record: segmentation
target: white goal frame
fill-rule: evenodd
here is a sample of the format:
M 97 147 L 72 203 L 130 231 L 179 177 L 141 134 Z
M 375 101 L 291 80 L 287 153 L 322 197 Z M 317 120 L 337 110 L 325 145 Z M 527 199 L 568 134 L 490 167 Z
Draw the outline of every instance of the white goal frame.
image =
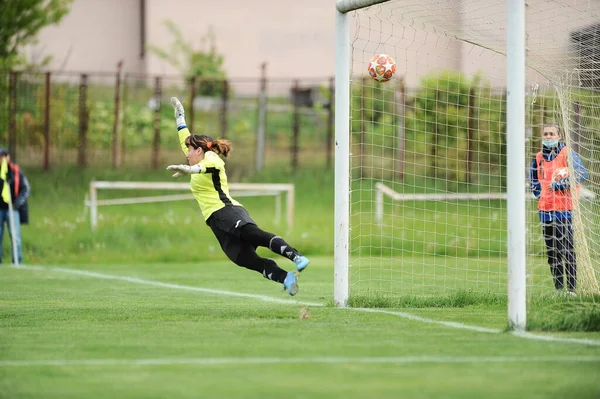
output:
M 98 206 L 133 204 L 185 200 L 194 200 L 193 195 L 189 192 L 189 182 L 138 182 L 116 181 L 91 181 L 89 187 L 89 197 L 85 202 L 85 206 L 89 207 L 91 228 L 96 229 L 98 222 Z M 290 231 L 293 226 L 295 185 L 291 184 L 233 183 L 229 183 L 230 194 L 235 197 L 252 196 L 275 196 L 275 223 L 280 224 L 282 210 L 282 197 L 285 196 L 286 225 Z M 98 192 L 102 189 L 141 190 L 163 190 L 188 191 L 186 194 L 162 195 L 108 199 L 98 199 Z
M 524 330 L 526 325 L 526 230 L 525 161 L 525 82 L 526 61 L 525 42 L 525 0 L 508 0 L 507 6 L 507 116 L 507 208 L 508 234 L 507 238 L 508 270 L 508 324 L 513 329 Z M 336 0 L 335 42 L 335 186 L 334 245 L 334 301 L 337 306 L 344 307 L 348 305 L 349 293 L 349 262 L 350 138 L 350 87 L 351 53 L 349 12 L 388 1 L 390 0 Z

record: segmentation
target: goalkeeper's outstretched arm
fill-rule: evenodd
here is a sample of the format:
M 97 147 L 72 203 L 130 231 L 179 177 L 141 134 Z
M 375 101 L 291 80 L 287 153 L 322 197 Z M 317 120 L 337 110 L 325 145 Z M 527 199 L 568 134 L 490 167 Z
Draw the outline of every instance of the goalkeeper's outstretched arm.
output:
M 186 144 L 186 140 L 191 134 L 187 126 L 185 119 L 185 113 L 184 108 L 179 99 L 172 97 L 171 102 L 174 109 L 175 116 L 178 132 L 179 142 L 182 150 L 185 156 L 188 157 L 188 148 Z M 200 165 L 169 165 L 166 170 L 176 171 L 173 175 L 174 178 L 195 173 L 203 173 L 206 169 Z
M 190 132 L 187 127 L 185 119 L 185 113 L 184 108 L 180 101 L 176 97 L 172 97 L 171 102 L 174 109 L 180 145 L 185 156 L 188 154 L 188 149 L 185 143 L 186 137 L 190 136 Z

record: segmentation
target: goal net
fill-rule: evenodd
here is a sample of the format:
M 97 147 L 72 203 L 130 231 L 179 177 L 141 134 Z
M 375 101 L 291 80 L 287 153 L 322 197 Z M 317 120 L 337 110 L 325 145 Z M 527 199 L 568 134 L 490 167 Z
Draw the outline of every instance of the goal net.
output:
M 336 255 L 336 296 L 343 300 L 347 291 L 350 304 L 410 298 L 437 298 L 467 295 L 482 301 L 506 301 L 507 289 L 507 58 L 508 2 L 477 0 L 408 0 L 376 1 L 338 1 L 338 35 L 343 35 L 342 12 L 348 22 L 349 62 L 347 73 L 344 69 L 344 37 L 336 41 L 337 81 L 348 79 L 349 176 L 348 191 L 348 279 L 337 275 L 345 259 L 341 248 Z M 562 141 L 577 154 L 588 174 L 582 177 L 573 156 L 568 156 L 568 185 L 581 188 L 568 191 L 572 204 L 571 221 L 577 273 L 576 301 L 597 300 L 600 265 L 600 211 L 598 194 L 600 187 L 600 2 L 585 0 L 529 0 L 526 9 L 526 86 L 521 89 L 525 100 L 525 128 L 522 134 L 525 157 L 522 173 L 526 221 L 526 278 L 528 306 L 548 308 L 558 301 L 574 301 L 566 297 L 568 266 L 562 257 L 565 291 L 556 294 L 537 206 L 528 178 L 533 160 L 541 149 L 544 124 L 555 123 L 562 128 Z M 392 80 L 383 84 L 370 78 L 366 67 L 374 55 L 385 53 L 395 59 L 398 69 Z M 343 157 L 343 123 L 338 121 L 336 127 L 337 157 Z M 567 237 L 553 237 L 564 250 Z M 346 188 L 342 181 L 336 188 L 338 197 Z M 344 108 L 344 100 L 337 99 L 336 107 Z M 341 87 L 335 95 L 346 97 Z

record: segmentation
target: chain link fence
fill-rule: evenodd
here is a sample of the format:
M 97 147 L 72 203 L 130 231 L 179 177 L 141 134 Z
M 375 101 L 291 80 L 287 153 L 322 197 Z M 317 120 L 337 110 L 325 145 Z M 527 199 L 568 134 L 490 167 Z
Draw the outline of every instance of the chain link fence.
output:
M 95 166 L 118 168 L 134 166 L 160 168 L 169 163 L 185 161 L 179 147 L 170 99 L 174 96 L 180 98 L 186 108 L 186 118 L 191 132 L 230 139 L 234 150 L 230 163 L 241 167 L 246 171 L 286 165 L 294 170 L 305 162 L 332 165 L 333 149 L 333 82 L 331 78 L 304 80 L 233 79 L 224 81 L 189 80 L 171 76 L 149 76 L 117 73 L 111 74 L 85 74 L 57 72 L 34 73 L 6 71 L 0 73 L 0 131 L 0 144 L 8 147 L 14 160 L 22 165 L 48 168 L 66 165 Z

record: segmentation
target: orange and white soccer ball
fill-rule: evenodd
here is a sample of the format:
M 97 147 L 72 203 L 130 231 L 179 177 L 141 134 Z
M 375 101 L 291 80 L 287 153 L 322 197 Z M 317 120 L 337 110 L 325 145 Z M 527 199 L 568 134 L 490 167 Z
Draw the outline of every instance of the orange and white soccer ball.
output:
M 379 82 L 387 82 L 392 78 L 396 71 L 397 67 L 395 62 L 393 58 L 386 54 L 375 54 L 371 59 L 368 65 L 368 71 L 370 76 L 375 80 Z
M 569 174 L 568 168 L 566 167 L 563 167 L 555 169 L 552 175 L 552 182 L 555 182 L 559 180 L 567 178 Z

